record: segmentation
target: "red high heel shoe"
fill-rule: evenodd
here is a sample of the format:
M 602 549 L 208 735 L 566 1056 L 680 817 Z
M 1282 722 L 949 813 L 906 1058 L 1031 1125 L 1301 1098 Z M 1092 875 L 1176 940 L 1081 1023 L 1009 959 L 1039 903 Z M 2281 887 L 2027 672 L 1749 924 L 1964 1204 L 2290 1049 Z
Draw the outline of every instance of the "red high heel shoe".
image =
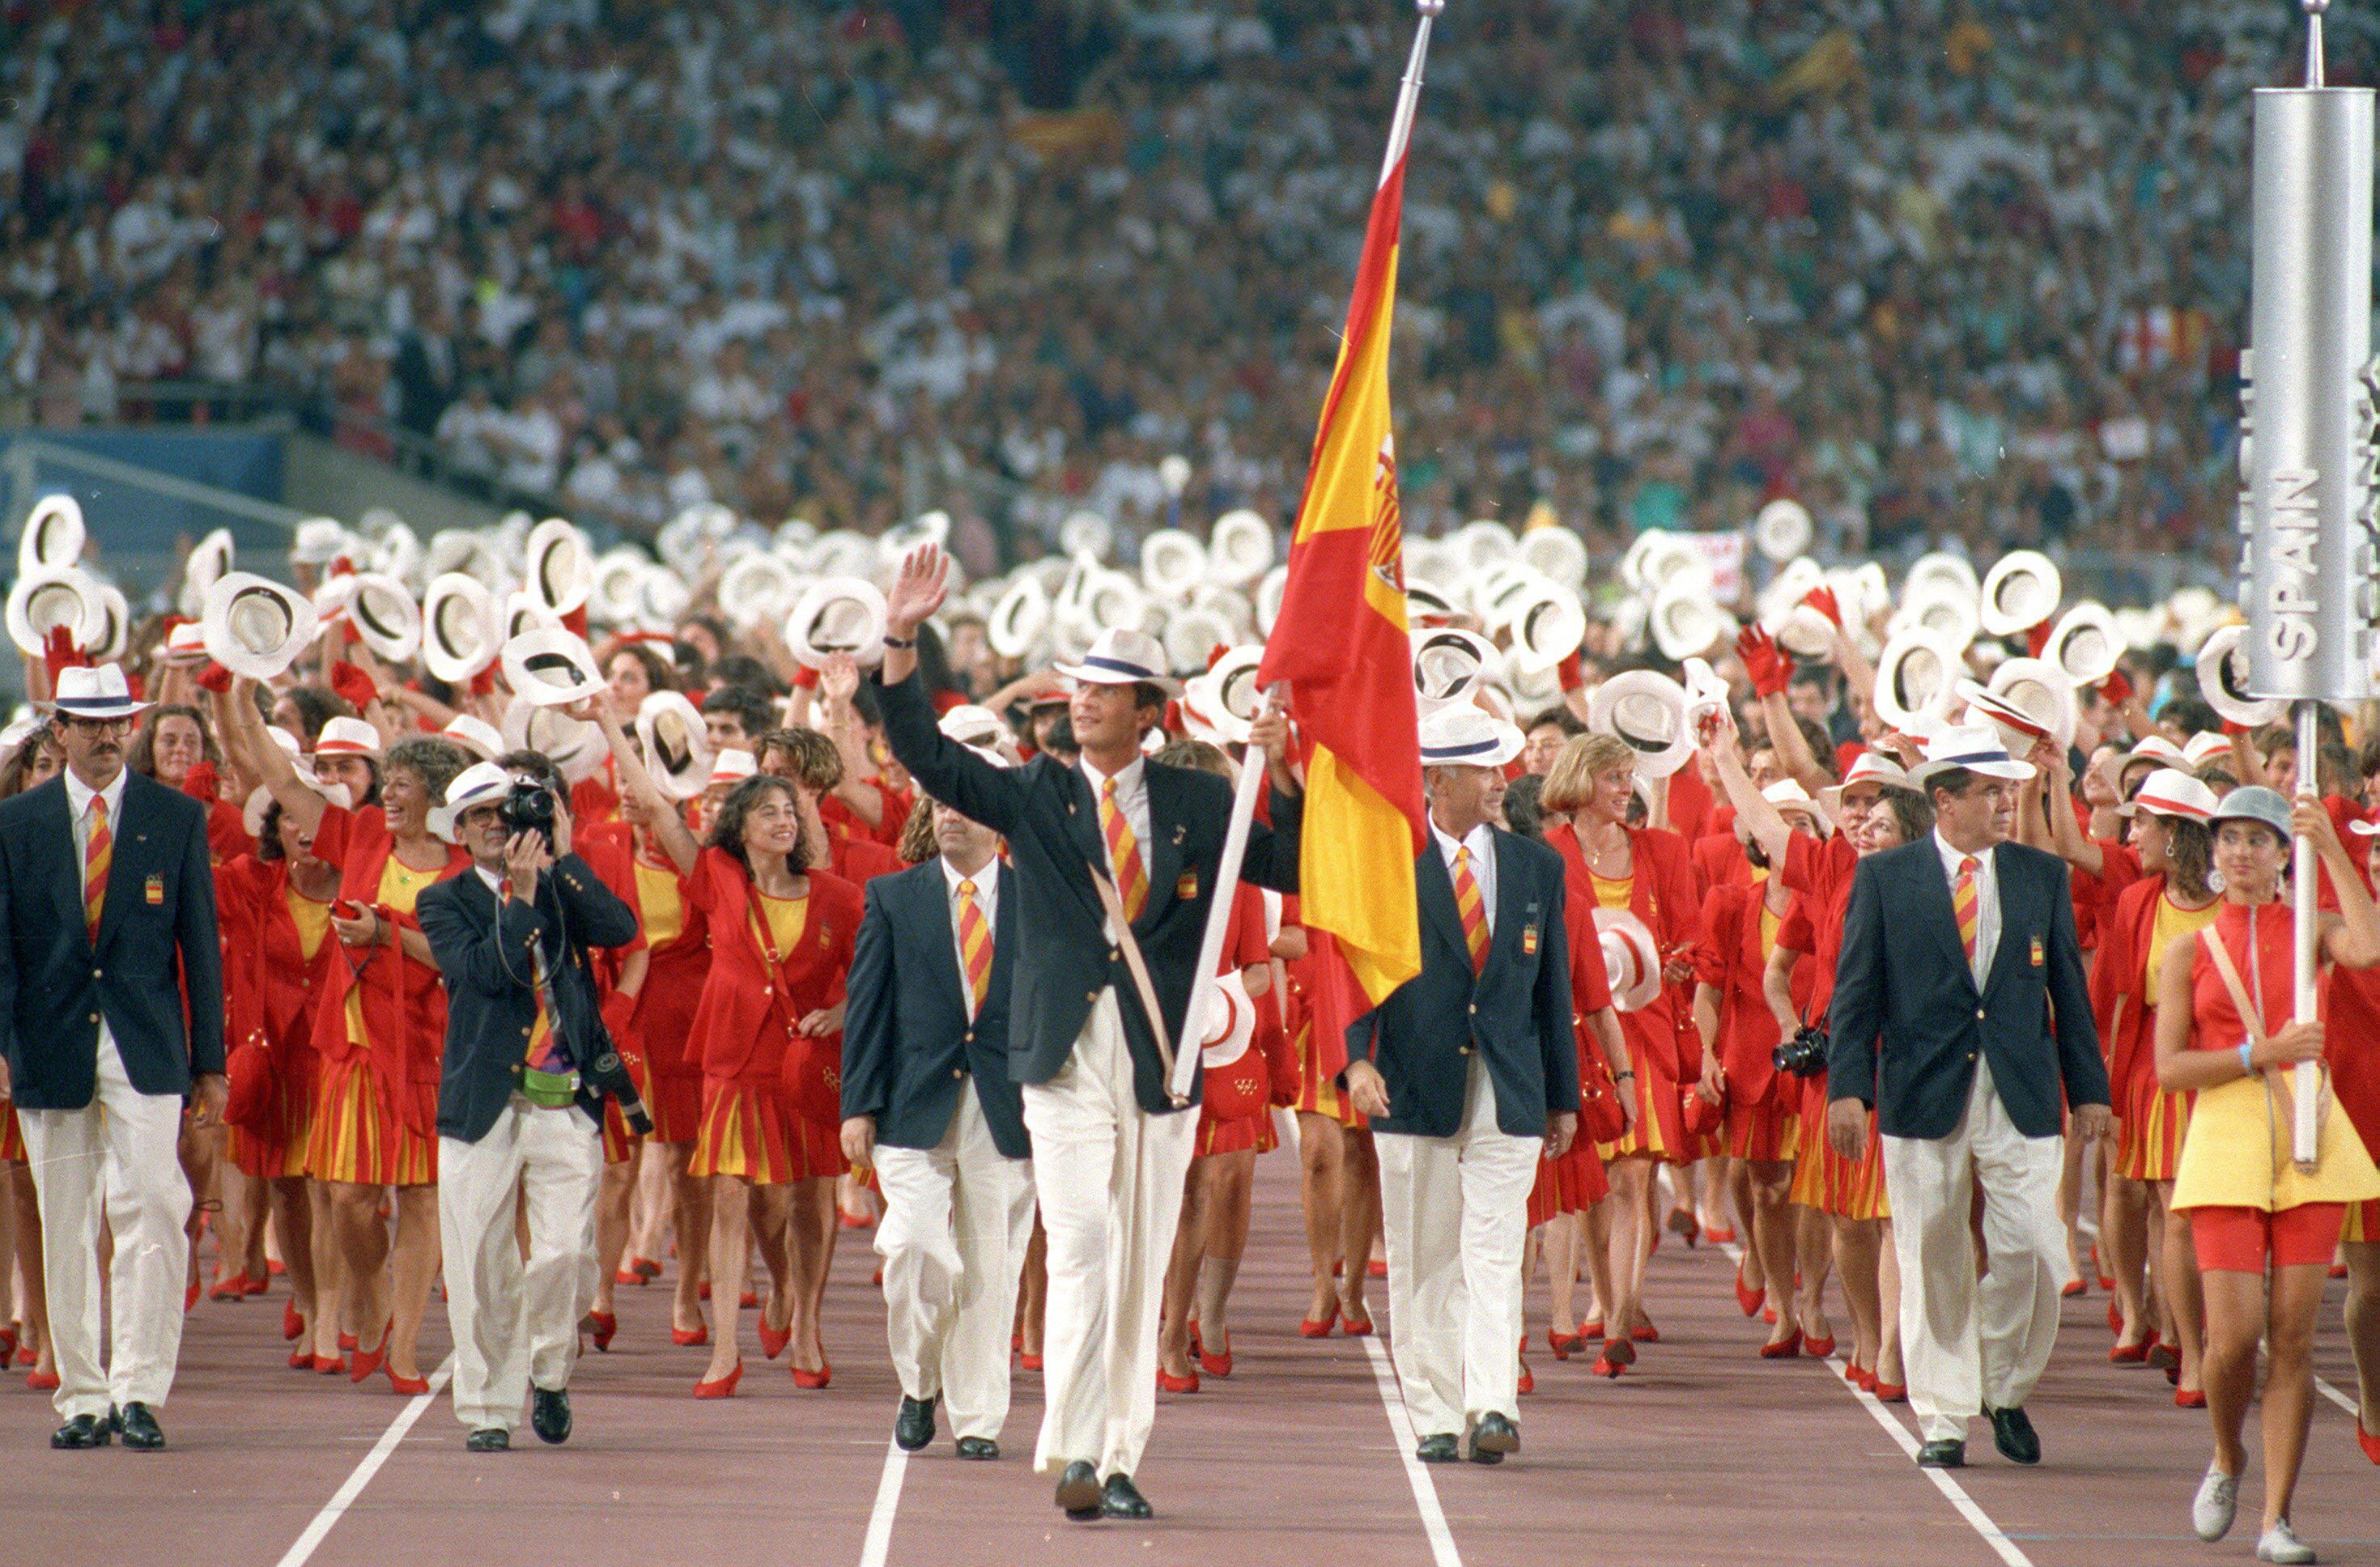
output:
M 424 1377 L 404 1378 L 395 1372 L 393 1367 L 385 1367 L 385 1373 L 394 1391 L 401 1396 L 417 1396 L 428 1393 L 430 1390 L 429 1380 Z
M 699 1283 L 698 1290 L 698 1300 L 708 1303 L 711 1298 L 711 1288 L 710 1283 L 707 1280 Z
M 346 1367 L 344 1356 L 326 1356 L 316 1355 L 311 1358 L 312 1368 L 317 1374 L 331 1375 L 340 1375 L 346 1373 Z
M 1042 1354 L 1024 1352 L 1020 1350 L 1019 1354 L 1020 1368 L 1026 1371 L 1040 1372 L 1044 1366 L 1044 1358 Z
M 1548 1327 L 1547 1336 L 1549 1349 L 1558 1361 L 1567 1361 L 1572 1352 L 1582 1347 L 1583 1340 L 1578 1333 L 1564 1334 Z
M 243 1296 L 255 1296 L 266 1294 L 271 1286 L 269 1276 L 244 1276 Z
M 200 1296 L 201 1287 L 196 1283 L 192 1283 L 186 1289 L 185 1303 L 185 1314 L 193 1310 Z
M 2206 1407 L 2206 1396 L 2203 1391 L 2176 1389 L 2174 1395 L 2174 1402 L 2177 1407 L 2187 1409 L 2202 1409 Z M 2380 1453 L 2374 1453 L 2372 1448 L 2367 1446 L 2367 1453 L 2373 1453 L 2374 1462 L 2380 1463 Z M 2362 1439 L 2369 1442 L 2371 1439 Z
M 1734 1289 L 1736 1301 L 1742 1315 L 1750 1318 L 1760 1314 L 1766 1300 L 1766 1289 L 1755 1290 L 1747 1285 L 1741 1264 L 1735 1275 Z
M 707 1324 L 689 1330 L 673 1328 L 671 1331 L 672 1344 L 680 1347 L 698 1346 L 707 1344 L 710 1339 Z
M 308 1372 L 314 1370 L 314 1357 L 309 1348 L 301 1348 L 290 1354 L 287 1364 L 290 1368 Z
M 268 1279 L 285 1277 L 286 1270 L 285 1266 L 279 1260 L 268 1258 L 267 1263 L 267 1271 Z
M 1606 1339 L 1592 1369 L 1596 1375 L 1616 1379 L 1637 1357 L 1633 1342 L 1624 1338 Z
M 1195 1393 L 1200 1391 L 1200 1379 L 1195 1368 L 1188 1376 L 1177 1378 L 1170 1374 L 1160 1366 L 1157 1372 L 1157 1385 L 1160 1391 L 1169 1393 Z
M 1779 1320 L 1778 1309 L 1773 1306 L 1764 1305 L 1759 1313 L 1764 1325 L 1776 1326 Z
M 1328 1337 L 1340 1315 L 1340 1303 L 1334 1294 L 1321 1319 L 1301 1318 L 1298 1329 L 1300 1336 L 1308 1339 L 1318 1339 Z
M 1527 1340 L 1524 1332 L 1520 1341 L 1518 1353 L 1519 1369 L 1515 1391 L 1521 1395 L 1535 1394 L 1534 1376 L 1525 1358 Z
M 1805 1336 L 1803 1340 L 1803 1352 L 1811 1357 L 1823 1360 L 1831 1356 L 1837 1346 L 1837 1341 L 1831 1333 L 1823 1339 L 1813 1336 Z
M 808 1371 L 797 1367 L 792 1368 L 791 1373 L 794 1383 L 798 1388 L 809 1391 L 822 1390 L 830 1386 L 832 1376 L 832 1365 L 822 1358 L 820 1367 L 815 1371 Z
M 662 1271 L 662 1264 L 655 1260 L 644 1257 L 631 1258 L 629 1268 L 646 1279 L 658 1278 Z
M 613 1282 L 616 1286 L 644 1286 L 650 1282 L 649 1277 L 629 1268 L 624 1267 L 615 1270 Z
M 36 1370 L 28 1375 L 26 1384 L 29 1390 L 36 1391 L 55 1391 L 60 1386 L 60 1377 L 55 1371 L 46 1372 Z
M 385 1362 L 392 1326 L 384 1329 L 382 1338 L 378 1347 L 368 1354 L 359 1351 L 351 1356 L 348 1370 L 352 1383 L 360 1384 L 380 1369 Z
M 594 1346 L 598 1352 L 607 1353 L 618 1329 L 617 1316 L 614 1312 L 589 1310 L 589 1323 Z
M 1384 1258 L 1373 1258 L 1368 1261 L 1366 1269 L 1367 1277 L 1374 1279 L 1386 1279 L 1388 1275 L 1388 1266 Z
M 1878 1402 L 1886 1403 L 1900 1403 L 1907 1402 L 1907 1391 L 1905 1383 L 1884 1383 L 1879 1379 L 1874 1382 L 1871 1391 Z
M 1580 1325 L 1579 1337 L 1582 1341 L 1593 1342 L 1601 1340 L 1604 1336 L 1604 1324 L 1601 1318 L 1595 1318 Z
M 1846 1379 L 1861 1391 L 1874 1393 L 1876 1383 L 1874 1374 L 1855 1365 L 1846 1372 Z
M 359 1347 L 358 1336 L 350 1332 L 343 1331 L 337 1335 L 338 1347 L 342 1353 L 352 1353 Z
M 693 1389 L 693 1396 L 698 1399 L 726 1399 L 734 1396 L 744 1368 L 740 1360 L 726 1377 L 713 1380 L 698 1380 Z
M 1196 1353 L 1202 1372 L 1219 1378 L 1230 1378 L 1233 1368 L 1233 1358 L 1231 1351 L 1227 1330 L 1224 1341 L 1224 1347 L 1220 1354 L 1209 1353 L 1202 1342 Z
M 773 1361 L 788 1345 L 792 1337 L 790 1324 L 784 1330 L 773 1330 L 763 1320 L 759 1327 L 759 1342 L 767 1360 Z
M 2145 1342 L 2129 1346 L 2120 1344 L 2110 1347 L 2107 1357 L 2112 1364 L 2146 1364 L 2149 1344 Z
M 2060 1286 L 2060 1296 L 2070 1297 L 2082 1295 L 2087 1292 L 2087 1282 L 2082 1278 L 2078 1276 Z
M 2359 1414 L 2356 1420 L 2357 1438 L 2360 1448 L 2368 1460 L 2376 1465 L 2380 1465 L 2380 1436 L 2367 1431 L 2363 1427 Z M 2196 1394 L 2203 1406 L 2204 1393 Z M 2182 1395 L 2177 1392 L 2178 1403 Z
M 2108 1304 L 2107 1313 L 2109 1330 L 2120 1334 L 2122 1328 L 2122 1319 L 2119 1302 L 2111 1298 Z
M 1799 1327 L 1790 1330 L 1785 1338 L 1760 1345 L 1758 1353 L 1760 1358 L 1776 1360 L 1798 1357 L 1803 1353 L 1803 1336 Z
M 18 1349 L 18 1332 L 14 1326 L 0 1326 L 0 1366 L 6 1366 Z
M 297 1341 L 305 1330 L 305 1320 L 298 1313 L 293 1301 L 285 1303 L 282 1324 L 282 1333 L 285 1342 Z
M 1629 1338 L 1637 1342 L 1660 1342 L 1660 1336 L 1658 1328 L 1648 1321 L 1632 1328 Z
M 234 1302 L 243 1299 L 249 1294 L 247 1275 L 242 1271 L 218 1280 L 206 1294 L 210 1302 Z
M 740 1294 L 738 1305 L 739 1309 L 756 1309 L 759 1304 L 756 1291 L 747 1289 Z
M 1360 1317 L 1354 1315 L 1352 1311 L 1342 1311 L 1340 1328 L 1342 1334 L 1346 1336 L 1363 1337 L 1372 1334 L 1375 1330 L 1373 1321 L 1367 1312 Z
M 31 1344 L 19 1342 L 16 1349 L 12 1363 L 20 1367 L 29 1367 L 37 1363 L 38 1354 Z
M 1702 1237 L 1706 1243 L 1717 1245 L 1733 1245 L 1739 1238 L 1737 1230 L 1731 1225 L 1718 1227 L 1705 1225 Z

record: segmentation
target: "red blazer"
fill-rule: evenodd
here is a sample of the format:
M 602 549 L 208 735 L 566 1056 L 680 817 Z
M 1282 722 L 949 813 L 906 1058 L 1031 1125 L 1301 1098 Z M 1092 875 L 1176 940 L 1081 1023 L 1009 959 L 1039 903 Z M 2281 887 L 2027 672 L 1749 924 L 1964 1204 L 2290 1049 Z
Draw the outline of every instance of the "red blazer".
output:
M 1772 1054 L 1780 1036 L 1761 990 L 1767 957 L 1761 940 L 1766 883 L 1748 882 L 1713 887 L 1705 904 L 1706 938 L 1696 955 L 1697 979 L 1719 991 L 1718 1046 L 1730 1097 L 1746 1105 L 1766 1102 L 1772 1090 L 1776 1075 Z M 1785 923 L 1780 917 L 1779 941 Z
M 709 924 L 712 959 L 692 1026 L 688 1054 L 699 1059 L 706 1078 L 777 1083 L 800 1018 L 811 1012 L 840 1002 L 863 906 L 859 889 L 824 870 L 808 871 L 809 905 L 800 941 L 771 968 L 767 963 L 754 925 L 759 915 L 749 875 L 740 862 L 722 849 L 705 848 L 693 869 L 690 903 L 702 910 Z
M 1673 831 L 1629 827 L 1632 864 L 1631 909 L 1651 931 L 1665 960 L 1680 952 L 1690 955 L 1702 941 L 1702 906 L 1686 841 Z M 1676 987 L 1666 987 L 1645 1007 L 1621 1014 L 1621 1025 L 1633 1051 L 1678 1081 L 1688 1081 L 1698 1072 L 1699 1044 L 1681 1033 L 1678 1018 L 1684 1013 L 1691 1035 L 1691 1012 L 1675 996 Z M 1566 905 L 1575 905 L 1590 918 L 1598 900 L 1573 827 L 1564 821 L 1547 831 L 1546 840 L 1564 859 Z
M 440 1076 L 446 1012 L 445 993 L 438 969 L 413 958 L 394 943 L 379 945 L 363 954 L 343 947 L 334 931 L 325 947 L 338 950 L 326 961 L 314 1037 L 317 1048 L 328 1060 L 345 1061 L 357 1052 L 347 1039 L 344 1014 L 349 990 L 361 987 L 364 1032 L 375 1050 L 400 1052 L 407 1078 L 434 1091 Z M 341 869 L 340 899 L 376 908 L 392 924 L 419 930 L 417 918 L 377 905 L 379 883 L 395 844 L 380 808 L 354 812 L 329 806 L 315 834 L 313 854 Z M 473 862 L 467 849 L 449 844 L 447 865 L 436 877 L 441 881 L 468 869 Z
M 328 988 L 328 975 L 337 945 L 336 932 L 327 929 L 310 962 L 303 955 L 301 937 L 287 906 L 288 868 L 285 860 L 262 861 L 245 854 L 217 868 L 218 910 L 225 928 L 226 988 L 235 1024 L 247 1023 L 234 1037 L 246 1039 L 250 1029 L 259 1031 L 276 1055 L 315 1049 L 316 1007 Z
M 642 882 L 636 867 L 664 871 L 676 880 L 682 922 L 680 931 L 663 946 L 650 946 L 647 978 L 626 1017 L 626 1028 L 649 1071 L 659 1076 L 701 1076 L 701 1060 L 691 1045 L 693 1026 L 712 963 L 708 923 L 695 898 L 692 879 L 678 875 L 674 864 L 637 859 L 623 847 L 625 877 L 617 885 L 606 881 L 638 916 L 640 945 L 646 941 L 650 921 L 642 901 Z

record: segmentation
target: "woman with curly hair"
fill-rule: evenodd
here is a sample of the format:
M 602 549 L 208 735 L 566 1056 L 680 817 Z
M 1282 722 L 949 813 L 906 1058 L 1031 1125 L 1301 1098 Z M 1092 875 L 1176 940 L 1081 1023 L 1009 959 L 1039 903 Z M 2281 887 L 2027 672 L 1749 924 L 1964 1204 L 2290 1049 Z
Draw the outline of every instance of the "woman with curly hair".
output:
M 343 1284 L 341 1308 L 358 1346 L 347 1369 L 358 1384 L 384 1367 L 394 1391 L 410 1394 L 428 1390 L 417 1358 L 418 1338 L 439 1263 L 435 1119 L 445 1023 L 445 996 L 433 956 L 412 912 L 420 891 L 471 866 L 469 852 L 431 832 L 429 812 L 470 759 L 453 743 L 422 734 L 391 744 L 380 760 L 380 810 L 340 808 L 298 776 L 288 755 L 264 735 L 247 681 L 239 681 L 225 704 L 227 736 L 241 765 L 262 782 L 292 827 L 312 835 L 312 855 L 341 871 L 330 923 L 338 944 L 317 1010 L 314 1040 L 322 1061 L 308 1145 L 308 1172 L 328 1187 Z M 379 1209 L 388 1187 L 396 1188 L 394 1247 Z
M 800 798 L 792 781 L 763 773 L 743 780 L 722 801 L 706 841 L 699 843 L 663 799 L 631 747 L 610 702 L 599 695 L 587 708 L 603 728 L 625 789 L 643 803 L 648 826 L 686 881 L 711 935 L 711 963 L 692 1023 L 688 1049 L 704 1065 L 701 1121 L 688 1171 L 710 1186 L 711 1360 L 695 1397 L 732 1397 L 742 1373 L 737 1322 L 749 1245 L 756 1232 L 773 1281 L 760 1324 L 761 1345 L 770 1359 L 789 1347 L 795 1385 L 823 1389 L 831 1377 L 816 1319 L 814 1280 L 797 1275 L 787 1226 L 804 1182 L 832 1182 L 841 1174 L 839 1078 L 843 989 L 863 906 L 857 887 L 808 866 Z

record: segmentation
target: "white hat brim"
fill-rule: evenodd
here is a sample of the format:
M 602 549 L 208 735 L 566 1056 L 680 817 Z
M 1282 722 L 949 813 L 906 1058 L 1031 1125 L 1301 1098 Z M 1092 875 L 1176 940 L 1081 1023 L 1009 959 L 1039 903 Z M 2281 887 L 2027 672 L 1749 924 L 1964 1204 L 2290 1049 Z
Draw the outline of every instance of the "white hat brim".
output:
M 232 674 L 261 682 L 278 678 L 315 638 L 319 625 L 312 601 L 285 585 L 251 574 L 231 571 L 217 578 L 205 594 L 200 612 L 202 641 L 207 655 Z M 233 616 L 243 603 L 267 599 L 280 607 L 288 623 L 279 644 L 269 648 L 255 648 L 233 635 Z

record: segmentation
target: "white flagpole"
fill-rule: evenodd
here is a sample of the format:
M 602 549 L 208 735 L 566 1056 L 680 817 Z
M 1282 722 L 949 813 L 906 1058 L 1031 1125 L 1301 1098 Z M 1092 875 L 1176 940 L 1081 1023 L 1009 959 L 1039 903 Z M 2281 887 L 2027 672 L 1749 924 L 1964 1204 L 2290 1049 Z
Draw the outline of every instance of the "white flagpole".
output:
M 1217 976 L 1258 792 L 1269 770 L 1261 754 L 1252 751 L 1244 758 L 1201 944 L 1194 984 L 1167 1091 L 1176 1105 L 1188 1104 L 1207 1030 L 1201 1021 L 1218 991 Z M 1420 19 L 1396 104 L 1379 180 L 1384 184 L 1408 146 L 1434 18 L 1443 10 L 1444 0 L 1415 0 Z

